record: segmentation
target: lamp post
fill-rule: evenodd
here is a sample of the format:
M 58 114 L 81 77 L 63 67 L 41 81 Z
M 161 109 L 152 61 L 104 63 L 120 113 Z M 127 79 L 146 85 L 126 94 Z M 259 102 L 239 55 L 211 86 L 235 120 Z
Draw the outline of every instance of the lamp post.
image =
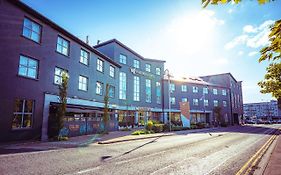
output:
M 170 98 L 171 94 L 171 90 L 170 87 L 171 81 L 170 80 L 171 76 L 168 69 L 167 69 L 164 71 L 165 73 L 168 77 L 168 100 L 169 104 L 168 102 L 169 116 L 169 129 L 171 133 L 171 96 Z

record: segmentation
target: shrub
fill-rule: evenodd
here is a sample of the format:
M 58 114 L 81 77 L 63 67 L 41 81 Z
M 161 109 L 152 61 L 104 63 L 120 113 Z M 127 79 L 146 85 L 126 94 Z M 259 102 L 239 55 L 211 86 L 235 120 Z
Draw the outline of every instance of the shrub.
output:
M 131 129 L 127 127 L 120 129 L 120 131 L 131 131 Z
M 147 124 L 146 129 L 150 131 L 153 129 L 153 123 L 150 119 Z
M 154 132 L 155 131 L 143 130 L 138 130 L 134 131 L 131 135 L 138 135 L 149 134 L 153 134 Z
M 197 129 L 197 125 L 195 124 L 191 124 L 190 130 L 191 129 Z
M 198 123 L 196 124 L 198 129 L 206 128 L 205 127 L 205 123 Z
M 184 130 L 188 130 L 191 128 L 180 126 L 173 126 L 172 129 L 172 131 L 179 131 Z
M 227 123 L 223 122 L 222 124 L 221 122 L 221 127 L 227 127 Z
M 153 131 L 156 133 L 163 132 L 164 128 L 164 124 L 154 124 L 153 127 Z

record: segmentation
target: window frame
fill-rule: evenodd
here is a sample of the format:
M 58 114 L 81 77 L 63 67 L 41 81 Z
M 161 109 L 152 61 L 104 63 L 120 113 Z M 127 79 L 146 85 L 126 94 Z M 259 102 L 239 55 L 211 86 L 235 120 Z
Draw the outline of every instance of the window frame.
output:
M 115 67 L 112 66 L 112 65 L 109 66 L 109 75 L 110 77 L 115 78 Z M 112 72 L 113 72 L 113 75 L 112 75 Z M 113 71 L 112 71 L 113 70 Z
M 126 65 L 127 63 L 127 55 L 120 53 L 119 56 L 119 63 Z M 122 57 L 122 58 L 121 59 L 121 57 Z M 121 62 L 121 60 L 122 60 L 122 61 Z M 125 61 L 124 62 L 124 60 L 125 60 Z
M 98 58 L 97 57 L 96 66 L 96 70 L 99 72 L 104 73 L 104 61 Z M 100 65 L 100 63 L 101 63 L 101 64 Z M 101 69 L 101 70 L 100 71 L 100 69 Z
M 187 92 L 187 85 L 183 85 L 185 84 L 181 85 L 181 92 Z M 186 88 L 183 88 L 184 87 Z
M 61 85 L 62 81 L 62 74 L 60 75 L 56 75 L 56 69 L 58 69 L 62 70 L 61 73 L 66 72 L 64 73 L 68 74 L 68 70 L 62 68 L 57 66 L 55 66 L 54 73 L 54 82 L 52 82 L 56 85 Z M 56 83 L 55 78 L 55 77 L 59 77 L 59 79 L 61 79 L 60 83 Z
M 37 80 L 39 79 L 39 60 L 36 59 L 32 57 L 21 54 L 19 56 L 18 68 L 18 72 L 17 74 L 18 76 L 30 79 Z M 34 77 L 28 76 L 28 70 L 31 69 L 33 69 L 29 67 L 29 60 L 32 60 L 36 62 L 37 63 L 36 68 L 36 76 Z M 27 66 L 23 65 L 21 65 L 20 61 L 21 59 L 21 57 L 23 57 L 27 58 Z M 21 74 L 20 73 L 20 66 L 21 66 L 25 67 L 26 69 L 27 70 L 25 75 Z
M 199 89 L 197 86 L 192 86 L 192 92 L 194 93 L 198 93 Z
M 95 87 L 96 91 L 96 95 L 98 95 L 102 96 L 103 94 L 104 85 L 103 82 L 99 81 L 96 81 L 96 89 Z M 98 83 L 100 86 L 100 88 L 98 88 Z M 98 92 L 99 89 L 99 94 Z
M 161 68 L 157 67 L 156 66 L 155 71 L 156 75 L 159 75 L 160 77 L 161 73 Z
M 41 24 L 40 24 L 36 21 L 30 18 L 31 17 L 24 16 L 22 27 L 22 32 L 21 36 L 23 36 L 25 38 L 38 44 L 41 44 L 42 40 L 42 30 L 43 28 Z M 32 37 L 28 38 L 30 37 L 24 35 L 24 28 L 26 28 L 31 31 L 31 37 L 32 35 L 33 30 L 28 28 L 24 26 L 24 20 L 26 19 L 30 21 L 31 21 L 31 29 L 33 25 L 32 24 L 32 23 L 37 24 L 40 28 L 39 27 L 40 31 L 38 34 L 39 34 L 39 41 L 36 41 L 31 38 Z M 36 31 L 35 33 L 37 33 Z
M 138 76 L 134 76 L 133 80 L 134 78 L 134 84 L 133 89 L 134 87 L 133 92 L 133 100 L 136 101 L 140 101 L 140 77 Z
M 90 52 L 86 50 L 83 48 L 81 48 L 80 51 L 80 58 L 79 62 L 84 65 L 89 66 L 90 60 Z M 82 52 L 86 53 L 88 57 L 87 59 L 87 63 L 84 63 L 85 57 L 82 56 Z M 81 61 L 81 58 L 83 58 L 83 61 Z
M 14 130 L 22 130 L 31 129 L 33 128 L 34 118 L 35 104 L 35 100 L 31 99 L 21 99 L 17 98 L 14 100 L 20 100 L 24 102 L 22 102 L 21 111 L 19 112 L 15 112 L 15 109 L 13 109 L 13 117 L 11 129 Z M 20 127 L 13 128 L 13 124 L 15 119 L 15 115 L 21 115 L 21 127 Z M 30 127 L 22 127 L 23 126 L 24 116 L 25 115 L 31 115 L 30 124 L 31 122 Z M 27 101 L 30 100 L 32 101 L 32 112 L 25 112 L 25 108 L 26 104 L 25 106 L 26 101 Z M 15 101 L 14 102 L 15 104 Z
M 133 63 L 133 67 L 139 69 L 140 67 L 140 61 L 136 59 L 134 59 Z M 137 63 L 139 64 L 136 64 Z M 137 65 L 137 66 L 136 67 L 136 65 Z
M 82 91 L 86 91 L 85 92 L 88 91 L 89 79 L 88 77 L 83 75 L 79 75 L 78 80 L 78 90 Z M 84 89 L 80 89 L 80 77 L 83 78 L 85 78 L 86 79 L 86 90 Z M 83 84 L 81 85 L 85 84 L 85 83 L 81 82 Z M 82 86 L 82 87 L 83 87 L 83 86 Z
M 191 101 L 193 101 L 193 106 L 199 106 L 199 100 L 196 98 L 195 98 Z
M 70 41 L 64 37 L 63 37 L 60 35 L 57 36 L 56 48 L 56 52 L 64 56 L 69 57 L 70 55 Z M 63 41 L 67 41 L 65 42 L 68 43 L 67 54 L 66 56 L 63 52 L 63 50 L 61 51 L 58 50 L 58 42 L 59 38 L 63 39 L 62 40 L 62 45 L 59 44 L 63 49 Z
M 151 64 L 147 63 L 145 63 L 145 71 L 147 72 L 151 72 Z
M 151 103 L 152 101 L 152 80 L 150 79 L 145 79 L 145 102 L 147 103 Z

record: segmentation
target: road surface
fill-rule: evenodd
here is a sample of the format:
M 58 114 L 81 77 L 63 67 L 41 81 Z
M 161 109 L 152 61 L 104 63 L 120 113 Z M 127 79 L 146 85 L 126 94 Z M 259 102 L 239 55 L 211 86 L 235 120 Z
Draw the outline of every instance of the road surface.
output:
M 203 132 L 188 134 L 185 132 L 177 132 L 177 135 L 142 140 L 125 142 L 105 145 L 91 144 L 86 147 L 52 150 L 0 155 L 0 174 L 24 174 L 28 175 L 35 174 L 95 174 L 99 175 L 104 174 L 116 174 L 120 175 L 127 174 L 186 174 L 201 174 L 227 174 L 225 175 L 235 174 L 269 138 L 274 128 L 279 128 L 281 125 L 261 125 L 257 126 L 238 126 L 225 128 L 221 128 L 211 132 Z

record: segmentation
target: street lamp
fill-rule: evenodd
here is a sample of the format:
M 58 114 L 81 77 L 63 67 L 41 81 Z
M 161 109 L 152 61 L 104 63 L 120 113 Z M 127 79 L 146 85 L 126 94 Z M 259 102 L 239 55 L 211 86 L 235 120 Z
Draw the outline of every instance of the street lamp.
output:
M 171 82 L 170 80 L 171 76 L 168 69 L 167 69 L 164 71 L 165 75 L 169 76 L 168 77 L 168 99 L 169 105 L 168 103 L 169 113 L 169 129 L 171 133 L 171 96 L 170 98 L 171 94 L 171 90 L 170 86 Z

